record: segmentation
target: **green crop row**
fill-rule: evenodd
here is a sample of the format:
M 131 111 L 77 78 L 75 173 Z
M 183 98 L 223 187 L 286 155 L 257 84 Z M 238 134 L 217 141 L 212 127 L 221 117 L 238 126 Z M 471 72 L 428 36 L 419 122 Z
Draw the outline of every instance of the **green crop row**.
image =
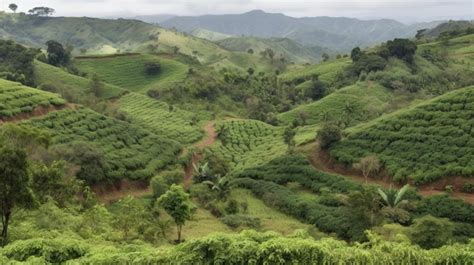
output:
M 153 176 L 156 171 L 175 161 L 176 156 L 180 149 L 180 145 L 176 142 L 167 139 L 125 122 L 120 121 L 104 116 L 85 108 L 77 110 L 69 109 L 51 113 L 44 117 L 28 121 L 25 123 L 35 127 L 49 131 L 53 137 L 53 144 L 71 144 L 75 142 L 84 142 L 92 144 L 98 148 L 105 157 L 109 169 L 106 175 L 111 180 L 124 178 L 137 179 L 145 179 Z
M 359 128 L 349 135 L 346 139 L 334 146 L 331 151 L 331 155 L 343 163 L 350 165 L 366 155 L 374 153 L 383 161 L 385 168 L 391 176 L 400 181 L 405 181 L 410 178 L 419 183 L 431 182 L 446 176 L 461 176 L 470 177 L 474 176 L 474 87 L 467 87 L 440 97 L 428 103 L 409 110 L 400 112 L 381 119 L 368 126 Z
M 40 107 L 59 106 L 65 104 L 65 100 L 59 97 L 59 95 L 24 86 L 19 83 L 17 83 L 0 79 L 0 117 L 11 117 L 23 113 L 32 112 L 35 108 Z
M 123 110 L 134 123 L 146 128 L 158 135 L 184 143 L 192 143 L 202 138 L 203 134 L 202 130 L 201 130 L 193 119 L 195 116 L 193 113 L 179 109 L 175 107 L 171 107 L 167 104 L 144 95 L 135 93 L 129 93 L 121 98 L 118 102 L 121 110 Z
M 228 161 L 235 171 L 252 166 L 255 166 L 264 163 L 285 153 L 287 148 L 283 140 L 283 132 L 281 128 L 274 127 L 259 121 L 253 120 L 233 120 L 221 122 L 215 125 L 218 133 L 219 142 L 208 150 Z

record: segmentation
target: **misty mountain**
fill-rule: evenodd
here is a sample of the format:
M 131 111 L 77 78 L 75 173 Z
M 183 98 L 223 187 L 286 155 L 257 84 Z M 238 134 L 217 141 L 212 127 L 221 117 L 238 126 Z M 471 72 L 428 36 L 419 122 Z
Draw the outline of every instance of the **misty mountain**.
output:
M 296 18 L 287 16 L 283 14 L 269 13 L 260 10 L 256 10 L 242 14 L 221 15 L 187 16 L 176 16 L 159 24 L 167 28 L 173 28 L 190 33 L 194 30 L 199 28 L 230 35 L 239 36 L 250 36 L 264 38 L 289 38 L 307 46 L 321 46 L 340 51 L 347 51 L 356 46 L 367 47 L 397 37 L 413 37 L 419 29 L 436 27 L 440 22 L 418 23 L 409 25 L 390 19 L 364 20 L 341 17 L 312 17 Z

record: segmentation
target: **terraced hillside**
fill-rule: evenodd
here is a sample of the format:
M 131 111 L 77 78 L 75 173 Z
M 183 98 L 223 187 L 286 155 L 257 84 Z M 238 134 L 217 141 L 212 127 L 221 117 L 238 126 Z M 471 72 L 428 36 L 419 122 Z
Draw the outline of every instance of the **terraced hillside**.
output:
M 50 113 L 46 116 L 26 121 L 25 124 L 31 125 L 36 128 L 43 129 L 50 132 L 53 137 L 53 145 L 71 145 L 78 142 L 81 147 L 91 143 L 105 158 L 108 170 L 104 173 L 107 179 L 97 179 L 94 181 L 102 181 L 107 180 L 111 181 L 126 178 L 138 180 L 139 179 L 146 179 L 153 176 L 156 171 L 175 161 L 176 156 L 180 149 L 180 145 L 176 142 L 155 134 L 149 132 L 131 124 L 106 117 L 86 108 L 81 108 L 77 110 L 69 109 Z
M 217 123 L 216 126 L 219 141 L 213 146 L 208 151 L 222 157 L 226 160 L 230 162 L 231 167 L 236 171 L 252 166 L 258 165 L 270 160 L 283 154 L 288 150 L 283 140 L 283 129 L 272 126 L 256 120 L 230 120 Z
M 377 84 L 362 82 L 351 86 L 343 88 L 327 96 L 322 99 L 305 105 L 301 105 L 290 111 L 282 113 L 277 116 L 280 121 L 288 125 L 296 119 L 299 119 L 300 113 L 306 113 L 308 117 L 305 124 L 319 124 L 328 120 L 337 120 L 347 125 L 353 125 L 381 115 L 392 97 L 393 97 L 389 90 Z
M 158 57 L 158 56 L 142 54 L 132 54 L 130 55 L 119 55 L 77 58 L 76 63 L 80 70 L 90 75 L 97 74 L 104 82 L 124 88 L 133 91 L 146 93 L 148 89 L 152 88 L 157 89 L 167 89 L 171 87 L 176 83 L 185 79 L 189 68 L 185 65 L 176 61 Z M 154 75 L 147 74 L 145 69 L 146 63 L 157 63 L 161 66 L 158 74 Z
M 194 142 L 202 138 L 203 134 L 202 130 L 194 119 L 195 115 L 192 113 L 169 105 L 163 102 L 150 98 L 147 96 L 135 93 L 130 93 L 122 97 L 118 102 L 120 109 L 126 113 L 133 123 L 148 129 L 153 132 L 164 137 L 178 141 L 185 144 Z
M 410 180 L 419 183 L 429 183 L 444 177 L 464 176 L 473 178 L 474 174 L 474 87 L 470 86 L 444 95 L 410 109 L 398 111 L 351 130 L 349 136 L 332 148 L 331 155 L 339 161 L 349 165 L 356 162 L 363 157 L 369 154 L 376 154 L 384 164 L 386 171 L 398 181 Z
M 35 80 L 37 84 L 45 89 L 54 90 L 65 97 L 80 98 L 86 96 L 90 91 L 91 80 L 90 79 L 70 74 L 59 68 L 37 61 L 35 61 Z M 102 94 L 98 96 L 104 99 L 110 99 L 118 97 L 126 93 L 125 89 L 106 83 L 103 88 Z
M 59 95 L 24 86 L 19 83 L 8 81 L 0 78 L 0 119 L 12 117 L 24 113 L 30 113 L 38 108 L 47 108 L 51 106 L 60 106 L 66 103 Z

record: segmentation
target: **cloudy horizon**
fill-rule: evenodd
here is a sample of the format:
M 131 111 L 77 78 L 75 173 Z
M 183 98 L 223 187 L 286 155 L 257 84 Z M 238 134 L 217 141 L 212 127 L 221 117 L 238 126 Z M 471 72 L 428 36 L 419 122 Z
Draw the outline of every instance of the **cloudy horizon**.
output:
M 236 14 L 258 9 L 271 13 L 282 13 L 289 16 L 298 17 L 330 16 L 335 17 L 352 17 L 364 19 L 390 18 L 405 22 L 411 22 L 452 19 L 473 19 L 473 0 L 418 0 L 414 1 L 404 0 L 390 0 L 368 1 L 355 0 L 315 1 L 295 0 L 291 1 L 273 0 L 228 0 L 224 2 L 220 0 L 202 0 L 198 1 L 182 0 L 167 1 L 159 0 L 48 0 L 41 1 L 33 0 L 1 0 L 3 11 L 12 2 L 18 4 L 20 12 L 25 12 L 35 6 L 46 6 L 54 8 L 57 16 L 93 16 L 97 17 L 118 16 L 129 17 L 143 15 L 174 14 L 172 15 L 190 16 L 210 14 Z

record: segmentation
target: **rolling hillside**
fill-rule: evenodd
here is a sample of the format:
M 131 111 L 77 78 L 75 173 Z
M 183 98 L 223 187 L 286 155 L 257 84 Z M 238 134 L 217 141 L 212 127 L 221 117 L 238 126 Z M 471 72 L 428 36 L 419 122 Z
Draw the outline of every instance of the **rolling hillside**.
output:
M 76 99 L 71 101 L 77 101 L 85 97 L 90 91 L 90 85 L 91 81 L 90 79 L 70 74 L 62 69 L 37 61 L 34 62 L 35 81 L 39 86 L 45 90 L 52 90 L 60 94 L 65 98 Z M 100 97 L 104 99 L 109 99 L 116 98 L 126 93 L 126 90 L 117 86 L 108 84 L 104 84 L 104 88 Z
M 289 38 L 308 46 L 319 46 L 329 48 L 338 51 L 346 51 L 351 49 L 356 46 L 368 46 L 397 37 L 410 37 L 415 35 L 418 29 L 428 28 L 436 26 L 440 22 L 423 23 L 410 25 L 406 25 L 396 21 L 387 19 L 375 20 L 361 20 L 349 18 L 314 17 L 306 18 L 295 18 L 279 14 L 266 13 L 260 10 L 255 10 L 244 14 L 222 15 L 207 15 L 195 17 L 186 16 L 178 17 L 174 17 L 161 23 L 161 25 L 167 28 L 175 28 L 187 32 L 191 32 L 198 28 L 206 29 L 212 31 L 235 36 L 249 36 L 265 38 L 278 37 L 285 38 Z
M 474 119 L 474 87 L 470 86 L 444 95 L 409 109 L 401 110 L 351 130 L 347 138 L 333 147 L 330 154 L 338 160 L 349 165 L 356 162 L 363 157 L 369 154 L 375 154 L 384 162 L 384 167 L 388 174 L 398 181 L 410 180 L 419 183 L 429 183 L 444 177 L 452 177 L 456 176 L 473 177 L 474 145 L 473 123 Z
M 330 54 L 330 50 L 315 46 L 310 48 L 300 44 L 287 38 L 271 38 L 267 39 L 252 37 L 229 37 L 215 42 L 228 50 L 235 51 L 246 52 L 250 49 L 254 51 L 255 54 L 258 54 L 266 49 L 271 49 L 276 53 L 276 57 L 283 58 L 289 62 L 300 63 L 307 63 L 316 62 L 322 60 L 321 55 L 325 52 Z
M 105 161 L 104 172 L 91 176 L 85 176 L 89 182 L 114 181 L 127 178 L 134 180 L 145 180 L 150 178 L 160 169 L 175 161 L 177 153 L 182 149 L 177 142 L 165 138 L 128 123 L 104 116 L 84 107 L 77 109 L 68 109 L 50 113 L 45 116 L 26 121 L 23 123 L 48 132 L 52 135 L 52 144 L 72 147 L 75 152 L 82 152 L 77 148 L 87 148 L 88 143 L 99 152 L 99 156 L 103 156 Z
M 106 83 L 118 86 L 131 91 L 146 93 L 149 88 L 166 90 L 170 88 L 175 84 L 185 79 L 189 68 L 185 65 L 176 61 L 152 55 L 130 54 L 132 55 L 119 55 L 91 57 L 80 57 L 76 58 L 76 64 L 79 69 L 91 76 L 95 73 Z M 147 74 L 145 69 L 146 63 L 157 63 L 161 66 L 158 74 L 154 75 Z

